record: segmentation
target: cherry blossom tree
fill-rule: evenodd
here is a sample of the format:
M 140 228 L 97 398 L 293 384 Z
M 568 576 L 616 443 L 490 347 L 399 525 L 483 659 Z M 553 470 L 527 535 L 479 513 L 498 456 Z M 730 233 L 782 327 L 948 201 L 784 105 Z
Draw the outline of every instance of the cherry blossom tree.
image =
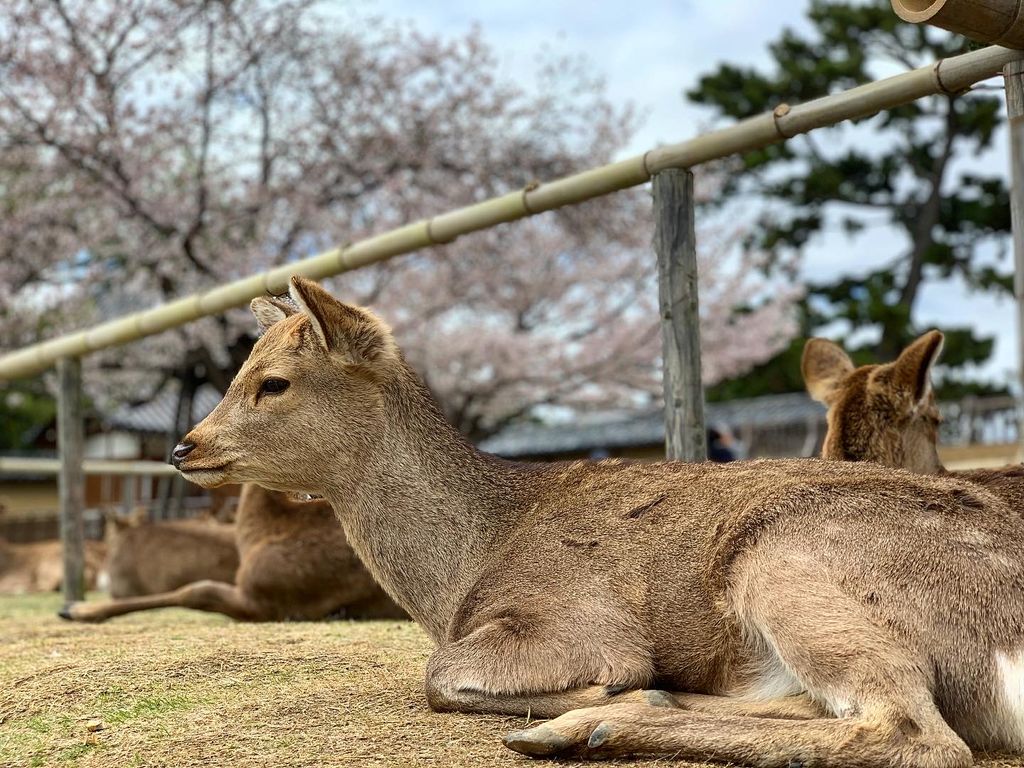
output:
M 10 0 L 0 7 L 0 320 L 7 349 L 201 290 L 432 214 L 612 160 L 629 139 L 636 119 L 631 110 L 610 103 L 587 61 L 564 57 L 544 58 L 534 85 L 505 78 L 479 30 L 448 38 L 427 37 L 407 25 L 362 17 L 308 0 Z M 634 405 L 657 397 L 660 388 L 657 301 L 649 194 L 641 189 L 499 228 L 333 280 L 334 291 L 381 311 L 455 423 L 468 434 L 482 436 L 547 404 L 578 408 Z M 754 260 L 737 254 L 735 233 L 726 227 L 710 230 L 701 266 L 706 376 L 711 381 L 740 373 L 777 352 L 796 331 L 789 315 L 793 296 L 755 277 Z M 223 390 L 254 342 L 252 319 L 241 309 L 89 358 L 88 378 L 95 398 L 146 400 L 170 380 L 181 380 L 184 399 L 204 380 Z

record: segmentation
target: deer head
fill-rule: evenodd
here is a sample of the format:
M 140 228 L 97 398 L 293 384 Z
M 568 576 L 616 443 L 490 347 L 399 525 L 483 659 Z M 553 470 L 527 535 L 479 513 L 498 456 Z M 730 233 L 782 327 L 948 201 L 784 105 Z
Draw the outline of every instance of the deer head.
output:
M 322 493 L 329 482 L 345 482 L 344 472 L 358 473 L 372 453 L 372 441 L 385 431 L 386 418 L 381 389 L 404 367 L 389 328 L 367 310 L 341 303 L 311 280 L 292 276 L 289 293 L 294 304 L 275 298 L 255 298 L 250 305 L 264 333 L 232 382 L 220 404 L 175 447 L 171 461 L 188 480 L 208 488 L 230 483 L 251 482 L 276 490 Z
M 852 461 L 872 461 L 921 473 L 935 473 L 941 470 L 937 449 L 939 415 L 930 381 L 931 369 L 942 351 L 943 335 L 937 331 L 931 331 L 916 339 L 893 363 L 855 367 L 847 354 L 836 343 L 820 338 L 810 339 L 805 346 L 801 366 L 804 380 L 810 396 L 828 406 L 828 428 L 822 452 L 824 459 Z

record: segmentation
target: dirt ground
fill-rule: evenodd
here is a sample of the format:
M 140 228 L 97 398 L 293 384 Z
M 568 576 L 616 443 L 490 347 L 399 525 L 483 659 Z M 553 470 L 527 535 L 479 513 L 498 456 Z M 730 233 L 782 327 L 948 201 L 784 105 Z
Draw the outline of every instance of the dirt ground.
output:
M 243 768 L 262 766 L 541 766 L 553 763 L 531 761 L 506 750 L 500 743 L 501 734 L 524 725 L 525 719 L 431 713 L 422 694 L 423 669 L 432 646 L 419 629 L 406 622 L 237 624 L 223 618 L 176 609 L 125 617 L 100 625 L 68 624 L 54 616 L 60 601 L 56 595 L 0 599 L 0 766 L 195 766 Z M 1024 762 L 989 759 L 985 766 L 1024 766 Z M 636 761 L 634 767 L 666 765 L 668 761 Z M 103 729 L 90 734 L 88 723 L 101 720 Z

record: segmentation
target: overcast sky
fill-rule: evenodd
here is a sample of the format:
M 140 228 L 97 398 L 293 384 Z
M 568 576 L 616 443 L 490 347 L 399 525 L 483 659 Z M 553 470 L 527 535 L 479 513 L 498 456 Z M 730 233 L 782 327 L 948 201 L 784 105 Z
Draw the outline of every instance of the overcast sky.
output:
M 807 28 L 803 17 L 808 0 L 776 0 L 771 3 L 752 3 L 747 0 L 684 0 L 676 2 L 569 2 L 525 3 L 508 0 L 448 0 L 426 3 L 409 0 L 373 0 L 363 7 L 390 18 L 413 20 L 422 31 L 453 34 L 463 32 L 476 22 L 495 49 L 507 74 L 518 79 L 532 79 L 534 54 L 546 43 L 570 53 L 585 53 L 607 79 L 609 95 L 616 101 L 633 101 L 644 118 L 627 154 L 635 154 L 658 144 L 679 141 L 693 136 L 710 118 L 709 114 L 688 104 L 681 94 L 721 61 L 751 65 L 767 65 L 770 60 L 765 46 L 786 26 Z M 1015 311 L 1012 302 L 969 295 L 961 285 L 946 285 L 925 289 L 918 302 L 916 322 L 973 325 L 981 332 L 997 336 L 996 357 L 981 373 L 1000 380 L 1013 376 L 1016 365 Z M 880 230 L 853 247 L 840 237 L 825 238 L 806 253 L 805 274 L 817 280 L 889 260 L 896 249 L 890 234 Z M 1004 172 L 1007 162 L 1003 138 L 995 152 L 975 160 L 977 170 L 987 173 Z

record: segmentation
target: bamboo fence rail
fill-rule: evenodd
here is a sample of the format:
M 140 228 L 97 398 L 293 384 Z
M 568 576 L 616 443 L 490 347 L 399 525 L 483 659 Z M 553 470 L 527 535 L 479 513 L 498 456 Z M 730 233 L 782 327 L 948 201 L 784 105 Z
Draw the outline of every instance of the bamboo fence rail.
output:
M 1024 7 L 1019 0 L 891 0 L 892 8 L 900 18 L 911 23 L 928 23 L 965 36 L 979 42 L 1002 45 L 1013 48 L 1024 48 Z
M 1007 63 L 1024 59 L 1024 52 L 997 47 L 991 47 L 938 61 L 927 66 L 800 105 L 780 105 L 775 110 L 680 143 L 659 147 L 637 156 L 560 179 L 536 185 L 429 218 L 197 294 L 14 351 L 0 357 L 0 381 L 38 374 L 63 358 L 79 356 L 128 343 L 240 305 L 261 294 L 283 292 L 292 273 L 319 280 L 426 247 L 451 242 L 459 236 L 643 184 L 659 171 L 674 168 L 688 169 L 706 162 L 769 145 L 820 127 L 873 114 L 933 94 L 959 92 L 977 82 L 999 74 Z
M 131 460 L 85 459 L 82 463 L 84 475 L 137 476 L 177 476 L 178 472 L 169 464 L 157 461 Z M 0 480 L 6 475 L 59 475 L 61 471 L 61 459 L 0 456 Z

